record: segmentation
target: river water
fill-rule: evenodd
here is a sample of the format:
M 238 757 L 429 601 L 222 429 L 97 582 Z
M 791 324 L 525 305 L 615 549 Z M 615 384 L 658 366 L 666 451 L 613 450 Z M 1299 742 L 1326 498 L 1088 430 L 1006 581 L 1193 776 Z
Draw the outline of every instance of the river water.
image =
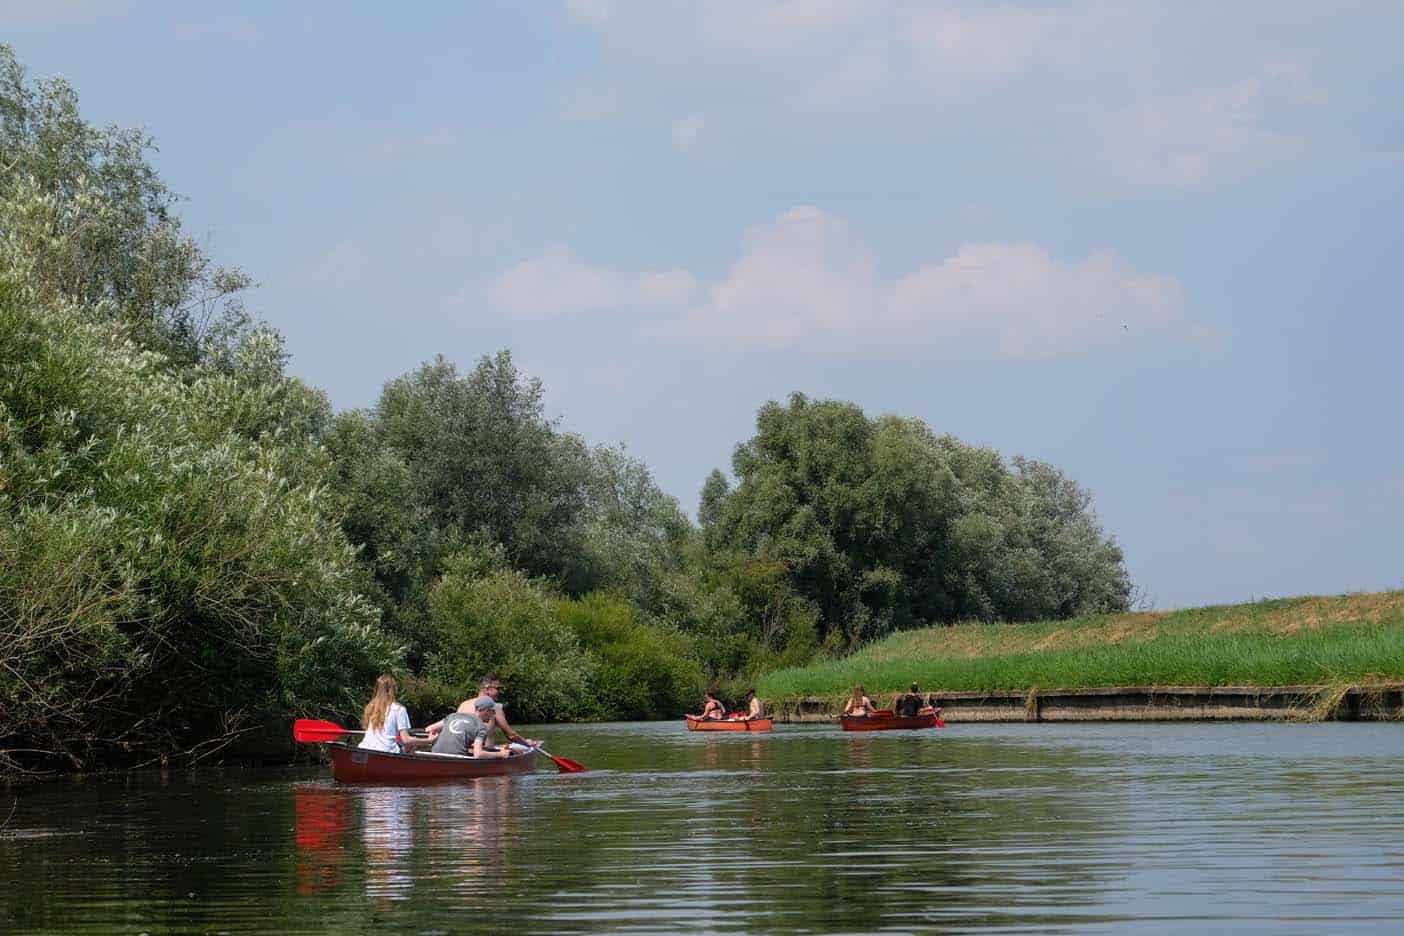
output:
M 1298 933 L 1399 931 L 1404 908 L 1404 725 L 1152 724 L 954 725 L 943 731 L 846 734 L 829 725 L 780 726 L 770 735 L 688 734 L 680 722 L 539 728 L 555 753 L 587 763 L 591 773 L 561 776 L 547 761 L 537 775 L 407 789 L 343 787 L 322 768 L 183 771 L 0 787 L 0 933 L 357 933 L 1200 932 Z

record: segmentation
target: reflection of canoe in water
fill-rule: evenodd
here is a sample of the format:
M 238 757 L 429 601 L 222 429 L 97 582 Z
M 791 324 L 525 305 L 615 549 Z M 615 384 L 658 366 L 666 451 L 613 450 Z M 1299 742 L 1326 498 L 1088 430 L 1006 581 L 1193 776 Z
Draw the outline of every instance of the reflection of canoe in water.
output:
M 341 744 L 328 745 L 332 758 L 332 775 L 337 781 L 349 783 L 372 783 L 407 784 L 530 773 L 536 769 L 536 754 L 531 752 L 516 754 L 506 758 L 477 758 L 431 753 L 399 754 L 374 751 Z
M 687 715 L 687 729 L 691 731 L 770 732 L 773 726 L 773 719 L 769 717 L 746 719 L 700 719 Z
M 933 728 L 937 726 L 937 716 L 930 712 L 909 717 L 896 715 L 892 710 L 878 710 L 869 716 L 840 716 L 840 723 L 843 731 L 868 731 Z

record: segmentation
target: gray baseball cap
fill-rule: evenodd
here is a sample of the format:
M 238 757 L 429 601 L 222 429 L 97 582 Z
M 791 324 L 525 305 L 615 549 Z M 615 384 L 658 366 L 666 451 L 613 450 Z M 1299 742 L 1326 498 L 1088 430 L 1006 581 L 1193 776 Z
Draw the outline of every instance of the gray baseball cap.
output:
M 493 709 L 496 707 L 496 702 L 490 697 L 485 695 L 481 695 L 473 700 L 473 706 L 476 710 Z

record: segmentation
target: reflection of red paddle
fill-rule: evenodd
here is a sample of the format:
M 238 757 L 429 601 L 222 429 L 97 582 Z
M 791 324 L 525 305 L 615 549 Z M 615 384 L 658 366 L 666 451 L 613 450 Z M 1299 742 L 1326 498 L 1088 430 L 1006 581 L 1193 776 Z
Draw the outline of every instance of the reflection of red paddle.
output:
M 299 719 L 294 722 L 293 735 L 296 741 L 300 743 L 320 743 L 340 740 L 351 734 L 364 734 L 364 731 L 346 729 L 330 721 L 307 719 Z

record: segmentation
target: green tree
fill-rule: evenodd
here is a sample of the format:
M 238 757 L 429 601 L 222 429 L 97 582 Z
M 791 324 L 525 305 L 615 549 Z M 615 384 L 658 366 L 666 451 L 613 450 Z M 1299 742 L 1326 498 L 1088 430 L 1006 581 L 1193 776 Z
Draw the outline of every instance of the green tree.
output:
M 730 490 L 719 473 L 709 478 L 702 498 L 703 537 L 715 555 L 729 550 L 782 568 L 795 593 L 815 605 L 823 629 L 853 642 L 922 623 L 966 618 L 1018 620 L 1125 608 L 1130 590 L 1120 551 L 1101 531 L 1090 508 L 1090 496 L 1049 466 L 1017 459 L 1011 469 L 997 453 L 964 445 L 949 436 L 938 437 L 921 421 L 892 416 L 870 419 L 851 403 L 812 400 L 795 393 L 786 405 L 767 403 L 758 413 L 756 435 L 738 446 L 732 463 L 738 486 Z
M 407 465 L 420 502 L 434 527 L 455 531 L 465 540 L 476 536 L 503 546 L 511 563 L 531 575 L 560 576 L 580 550 L 579 522 L 587 507 L 591 465 L 588 449 L 578 437 L 561 431 L 544 414 L 541 383 L 520 374 L 507 351 L 483 360 L 466 376 L 442 357 L 386 385 L 374 412 L 379 438 Z
M 21 246 L 30 258 L 29 285 L 69 300 L 87 316 L 126 323 L 130 340 L 163 354 L 164 366 L 178 368 L 197 363 L 235 363 L 228 351 L 254 330 L 240 298 L 252 281 L 240 270 L 216 266 L 183 230 L 175 213 L 176 198 L 145 157 L 154 144 L 139 130 L 94 127 L 81 117 L 76 91 L 61 78 L 30 83 L 9 45 L 0 45 L 0 227 Z
M 594 593 L 578 599 L 561 599 L 554 605 L 558 618 L 597 662 L 588 681 L 594 716 L 609 720 L 676 717 L 697 704 L 706 683 L 693 641 L 676 629 L 649 623 L 628 600 L 616 595 Z
M 319 395 L 302 392 L 295 381 L 245 383 L 236 375 L 202 368 L 177 376 L 163 355 L 136 347 L 125 323 L 101 323 L 83 309 L 59 303 L 32 267 L 23 238 L 6 237 L 0 247 L 0 557 L 0 747 L 31 752 L 10 762 L 54 763 L 37 752 L 81 766 L 97 754 L 173 752 L 239 731 L 277 712 L 355 705 L 347 686 L 363 687 L 396 656 L 376 626 L 377 614 L 354 589 L 355 563 L 321 481 L 326 460 L 308 438 L 250 429 L 282 421 L 290 410 L 317 411 Z
M 482 552 L 468 552 L 450 560 L 430 596 L 430 610 L 439 639 L 426 657 L 425 673 L 432 685 L 431 699 L 442 711 L 477 694 L 480 679 L 488 672 L 496 673 L 504 682 L 516 721 L 570 720 L 588 713 L 588 683 L 595 666 L 594 658 L 581 648 L 571 629 L 562 626 L 552 607 L 553 595 L 546 584 L 484 560 Z

